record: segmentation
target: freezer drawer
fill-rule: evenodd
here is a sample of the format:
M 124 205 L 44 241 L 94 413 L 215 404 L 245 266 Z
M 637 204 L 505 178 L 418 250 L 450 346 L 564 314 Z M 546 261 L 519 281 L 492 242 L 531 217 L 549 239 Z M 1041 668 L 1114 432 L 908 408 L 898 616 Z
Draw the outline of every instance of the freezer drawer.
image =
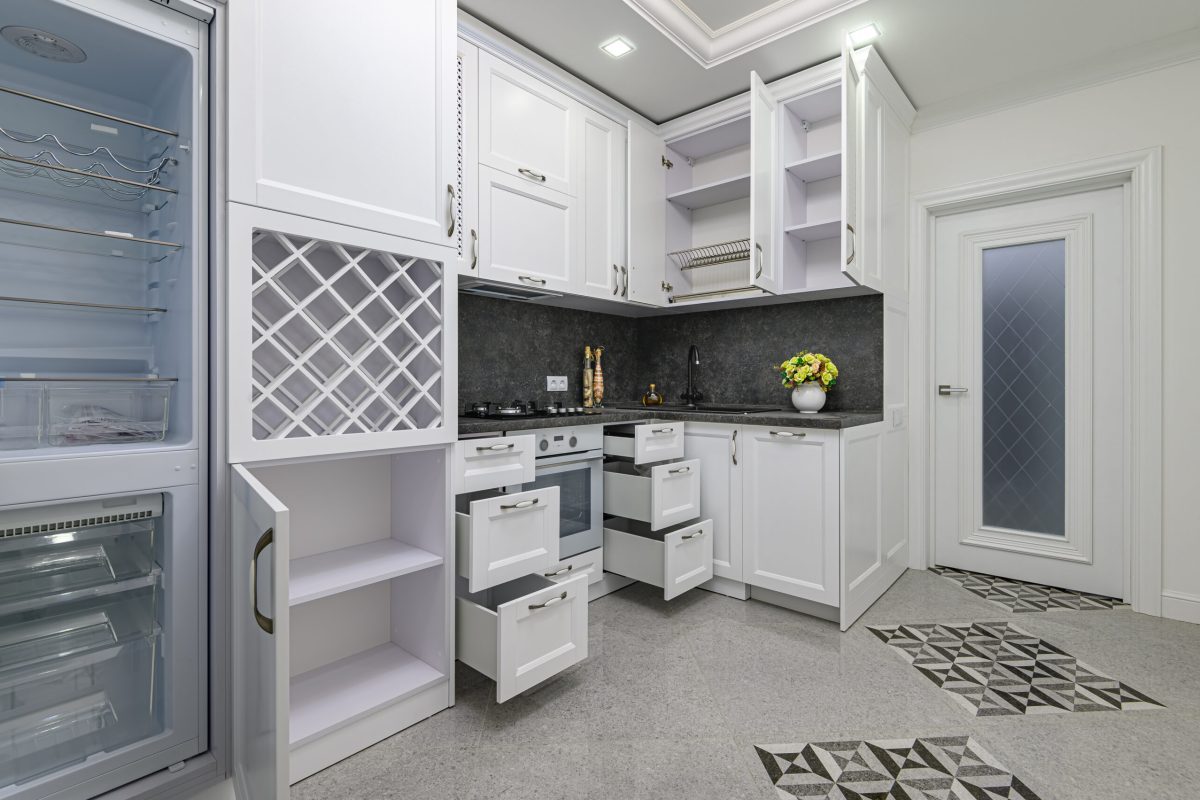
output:
M 713 578 L 713 527 L 711 519 L 666 531 L 653 531 L 644 523 L 623 519 L 611 519 L 606 522 L 605 535 L 605 570 L 662 588 L 664 600 L 670 600 Z
M 605 455 L 630 459 L 636 464 L 648 464 L 683 458 L 685 454 L 684 436 L 685 432 L 685 422 L 650 422 L 625 425 L 610 425 L 605 428 L 604 445 Z
M 454 492 L 458 494 L 499 488 L 533 481 L 535 476 L 534 467 L 535 437 L 531 435 L 521 435 L 464 440 L 456 442 L 454 448 Z
M 588 636 L 587 606 L 588 602 L 587 576 L 580 574 L 559 583 L 539 575 L 527 576 L 487 591 L 459 596 L 456 601 L 456 645 L 458 660 L 497 682 L 496 701 L 502 703 L 587 658 Z
M 513 493 L 486 492 L 457 496 L 456 501 L 456 559 L 458 575 L 467 579 L 470 591 L 477 592 L 524 576 L 549 570 L 558 560 L 560 514 L 558 486 Z
M 700 516 L 700 460 L 692 459 L 647 467 L 639 466 L 631 462 L 615 461 L 606 463 L 604 477 L 604 514 L 641 521 L 649 524 L 651 530 L 658 530 L 694 520 Z

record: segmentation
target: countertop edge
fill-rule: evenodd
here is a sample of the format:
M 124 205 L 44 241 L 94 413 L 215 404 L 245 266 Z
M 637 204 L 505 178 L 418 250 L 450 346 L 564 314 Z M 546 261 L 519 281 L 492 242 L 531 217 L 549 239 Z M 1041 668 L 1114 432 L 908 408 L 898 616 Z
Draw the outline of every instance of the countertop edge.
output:
M 840 430 L 881 422 L 885 419 L 882 411 L 855 411 L 808 414 L 784 411 L 767 411 L 744 414 L 708 414 L 701 412 L 683 412 L 660 409 L 627 409 L 611 408 L 585 415 L 549 418 L 503 420 L 487 420 L 464 417 L 458 418 L 458 435 L 477 436 L 481 434 L 560 427 L 615 424 L 650 419 L 667 419 L 710 424 L 745 425 Z

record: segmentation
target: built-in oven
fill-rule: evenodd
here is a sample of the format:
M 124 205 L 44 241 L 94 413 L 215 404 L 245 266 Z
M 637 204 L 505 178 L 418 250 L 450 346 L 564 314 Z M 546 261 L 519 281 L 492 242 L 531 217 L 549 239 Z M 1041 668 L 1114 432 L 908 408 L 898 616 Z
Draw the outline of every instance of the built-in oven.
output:
M 514 431 L 512 435 L 535 435 L 535 481 L 522 486 L 523 490 L 553 486 L 559 487 L 560 515 L 559 559 L 563 559 L 603 546 L 603 426 L 581 426 L 532 430 Z

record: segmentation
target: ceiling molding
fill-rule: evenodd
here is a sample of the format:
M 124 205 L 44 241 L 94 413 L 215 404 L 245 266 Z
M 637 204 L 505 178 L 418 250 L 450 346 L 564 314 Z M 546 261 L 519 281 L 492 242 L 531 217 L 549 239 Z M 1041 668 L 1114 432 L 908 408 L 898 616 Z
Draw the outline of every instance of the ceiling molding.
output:
M 720 64 L 861 4 L 867 0 L 779 0 L 715 31 L 686 5 L 686 0 L 623 0 L 626 4 L 706 69 Z

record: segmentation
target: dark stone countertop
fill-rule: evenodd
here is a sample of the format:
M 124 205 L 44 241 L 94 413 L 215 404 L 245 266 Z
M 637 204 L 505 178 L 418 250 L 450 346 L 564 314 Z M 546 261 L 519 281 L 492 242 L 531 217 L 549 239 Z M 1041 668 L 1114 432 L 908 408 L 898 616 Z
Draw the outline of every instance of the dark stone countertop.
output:
M 558 427 L 621 423 L 650 419 L 676 420 L 733 425 L 749 425 L 826 429 L 841 429 L 881 422 L 884 414 L 878 411 L 844 411 L 810 414 L 804 414 L 779 407 L 744 413 L 711 413 L 673 410 L 669 405 L 652 409 L 639 407 L 609 407 L 583 415 L 548 418 L 502 420 L 485 420 L 468 417 L 459 417 L 459 436 Z

